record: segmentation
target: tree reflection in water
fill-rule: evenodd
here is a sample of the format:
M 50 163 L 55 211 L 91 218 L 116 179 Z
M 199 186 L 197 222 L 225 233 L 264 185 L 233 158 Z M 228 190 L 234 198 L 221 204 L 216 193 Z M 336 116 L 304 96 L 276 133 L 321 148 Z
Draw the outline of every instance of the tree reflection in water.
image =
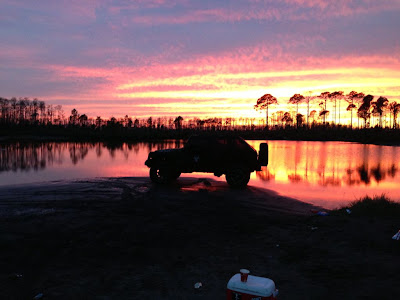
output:
M 178 148 L 183 147 L 183 141 L 178 140 L 176 141 L 167 141 L 144 143 L 103 142 L 90 143 L 84 142 L 18 142 L 14 143 L 0 144 L 0 172 L 15 171 L 28 171 L 32 170 L 37 171 L 44 170 L 47 166 L 62 165 L 65 160 L 65 154 L 68 153 L 71 163 L 75 165 L 84 160 L 92 149 L 94 150 L 96 157 L 101 158 L 105 149 L 107 149 L 111 159 L 114 159 L 117 153 L 121 152 L 124 158 L 128 159 L 130 155 L 137 155 L 146 148 L 150 151 L 174 147 Z
M 272 181 L 276 180 L 276 172 L 284 173 L 287 178 L 287 181 L 293 184 L 300 184 L 304 183 L 311 184 L 316 184 L 320 186 L 359 186 L 363 185 L 367 186 L 374 182 L 379 183 L 385 181 L 386 177 L 394 178 L 398 175 L 399 168 L 393 163 L 387 167 L 383 167 L 381 162 L 372 165 L 367 159 L 368 155 L 365 151 L 364 162 L 353 168 L 346 168 L 341 171 L 339 167 L 333 165 L 335 164 L 340 165 L 340 161 L 334 162 L 329 168 L 331 172 L 328 172 L 327 160 L 319 158 L 317 167 L 311 163 L 304 166 L 306 172 L 299 174 L 299 165 L 287 165 L 287 170 L 285 172 L 270 165 L 255 174 L 260 181 Z M 281 174 L 279 181 L 285 181 Z M 286 156 L 285 162 L 289 161 Z M 300 160 L 296 159 L 294 160 L 297 162 Z
M 261 181 L 268 182 L 277 182 L 291 184 L 305 184 L 324 186 L 367 186 L 373 183 L 380 183 L 397 177 L 399 169 L 397 161 L 398 148 L 385 148 L 380 146 L 368 147 L 364 145 L 316 143 L 294 143 L 275 141 L 270 148 L 270 165 L 256 173 L 256 178 Z M 148 152 L 168 148 L 181 148 L 185 143 L 181 140 L 167 140 L 154 142 L 124 143 L 118 142 L 76 143 L 36 142 L 24 143 L 20 142 L 4 144 L 0 144 L 0 172 L 35 171 L 41 171 L 51 166 L 61 165 L 65 162 L 72 163 L 75 167 L 89 157 L 105 160 L 114 161 L 116 156 L 121 157 L 127 161 L 130 156 L 137 161 L 137 166 L 143 166 L 143 172 L 147 172 L 143 164 Z M 105 151 L 109 152 L 109 157 L 102 157 Z M 337 145 L 342 148 L 336 149 Z M 256 149 L 259 145 L 254 145 Z
M 275 179 L 275 175 L 271 173 L 269 169 L 267 168 L 262 168 L 262 170 L 261 171 L 257 171 L 256 174 L 257 178 L 258 178 L 263 181 L 268 181 L 273 180 Z
M 292 174 L 288 175 L 288 178 L 290 182 L 294 183 L 298 183 L 303 181 L 303 178 L 299 175 L 295 174 Z
M 89 148 L 94 148 L 89 146 L 91 146 L 91 144 L 83 143 L 70 143 L 69 145 L 69 149 L 70 157 L 73 164 L 76 165 L 79 161 L 84 159 L 88 153 L 89 152 Z
M 62 157 L 64 145 L 55 143 L 27 143 L 17 142 L 19 143 L 5 144 L 1 145 L 0 158 L 0 172 L 14 171 L 15 172 L 19 170 L 24 171 L 28 171 L 32 170 L 37 171 L 45 169 L 47 165 L 61 164 L 63 159 Z

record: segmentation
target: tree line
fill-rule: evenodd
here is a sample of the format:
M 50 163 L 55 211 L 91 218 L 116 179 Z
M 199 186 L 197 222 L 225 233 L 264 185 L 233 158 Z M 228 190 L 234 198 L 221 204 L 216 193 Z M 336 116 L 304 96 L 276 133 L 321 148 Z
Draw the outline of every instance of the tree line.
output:
M 328 115 L 332 115 L 330 125 L 343 125 L 341 119 L 343 120 L 343 109 L 350 114 L 350 128 L 353 128 L 353 112 L 355 112 L 358 119 L 358 123 L 357 127 L 360 127 L 359 121 L 362 120 L 364 129 L 371 126 L 371 117 L 377 117 L 378 121 L 375 126 L 380 128 L 385 127 L 398 128 L 397 118 L 400 108 L 400 104 L 395 101 L 390 102 L 386 97 L 380 96 L 374 101 L 374 96 L 369 94 L 367 95 L 361 92 L 351 91 L 348 95 L 341 91 L 330 92 L 326 91 L 316 96 L 312 96 L 310 91 L 308 96 L 304 96 L 300 94 L 295 94 L 289 98 L 288 103 L 296 106 L 295 114 L 291 111 L 276 111 L 274 118 L 275 123 L 280 122 L 282 126 L 287 125 L 305 126 L 307 127 L 318 124 L 327 125 Z M 269 107 L 278 104 L 277 98 L 270 94 L 266 94 L 259 98 L 254 106 L 257 111 L 266 110 L 266 127 L 270 127 L 269 118 Z M 307 103 L 305 116 L 299 112 L 299 103 Z M 389 111 L 389 122 L 383 126 L 383 116 Z M 328 110 L 328 101 L 332 104 L 330 110 Z M 345 106 L 340 106 L 344 100 Z M 314 108 L 316 103 L 319 108 Z
M 285 106 L 289 111 L 276 110 L 278 104 L 277 98 L 270 94 L 266 94 L 259 98 L 254 106 L 255 110 L 266 110 L 266 118 L 240 118 L 226 117 L 203 118 L 163 117 L 132 118 L 127 115 L 121 118 L 111 117 L 105 120 L 99 116 L 90 119 L 85 113 L 81 114 L 74 108 L 67 117 L 60 105 L 48 105 L 43 101 L 36 98 L 31 99 L 27 97 L 13 98 L 9 99 L 0 97 L 0 126 L 11 126 L 32 125 L 89 128 L 97 129 L 106 128 L 141 128 L 164 129 L 231 130 L 258 130 L 262 129 L 296 127 L 307 128 L 319 126 L 342 126 L 362 128 L 371 127 L 371 117 L 375 117 L 377 121 L 374 127 L 398 128 L 397 120 L 400 108 L 400 104 L 395 101 L 390 102 L 386 97 L 381 96 L 374 100 L 374 96 L 353 91 L 346 95 L 342 91 L 324 92 L 317 96 L 296 94 L 289 98 Z M 269 116 L 269 110 L 271 106 L 275 106 L 274 112 Z M 303 109 L 302 114 L 299 110 L 300 104 L 307 104 Z M 358 121 L 357 126 L 354 126 L 354 115 Z M 348 123 L 342 123 L 345 118 Z M 389 122 L 386 120 L 389 115 Z M 347 113 L 347 117 L 343 113 Z

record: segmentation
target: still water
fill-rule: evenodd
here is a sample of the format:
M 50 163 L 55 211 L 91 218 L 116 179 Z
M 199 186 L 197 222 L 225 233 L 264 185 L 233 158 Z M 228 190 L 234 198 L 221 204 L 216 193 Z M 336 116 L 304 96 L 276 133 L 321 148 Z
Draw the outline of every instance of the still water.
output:
M 261 171 L 252 173 L 249 185 L 270 189 L 282 195 L 291 197 L 328 208 L 334 208 L 367 195 L 371 196 L 385 194 L 394 200 L 400 202 L 400 147 L 369 145 L 341 142 L 276 141 L 269 141 L 269 165 Z M 139 177 L 148 176 L 148 168 L 143 164 L 149 152 L 159 149 L 183 147 L 183 141 L 170 141 L 155 143 L 144 142 L 131 144 L 93 143 L 22 143 L 0 144 L 0 186 L 59 180 L 100 177 Z M 183 174 L 184 177 L 206 177 L 224 181 L 224 176 L 219 178 L 209 174 Z M 261 141 L 247 141 L 258 151 Z

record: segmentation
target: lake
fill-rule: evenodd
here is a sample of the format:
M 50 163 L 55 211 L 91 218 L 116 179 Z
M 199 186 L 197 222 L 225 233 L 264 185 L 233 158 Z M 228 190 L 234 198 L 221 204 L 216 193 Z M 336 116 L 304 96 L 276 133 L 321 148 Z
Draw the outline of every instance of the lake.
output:
M 269 145 L 269 165 L 259 172 L 252 172 L 249 185 L 273 190 L 282 195 L 291 197 L 328 208 L 334 208 L 367 195 L 371 196 L 385 194 L 392 199 L 400 202 L 400 146 L 368 145 L 344 142 L 279 141 L 267 141 Z M 149 152 L 159 149 L 183 147 L 183 141 L 175 140 L 167 140 L 162 142 L 118 143 L 39 143 L 0 143 L 0 186 L 31 183 L 43 183 L 56 180 L 66 180 L 99 177 L 139 177 L 148 176 L 149 170 L 144 164 Z M 225 181 L 225 176 L 219 178 L 207 173 L 182 174 L 183 177 L 202 177 Z M 247 141 L 258 151 L 261 141 Z

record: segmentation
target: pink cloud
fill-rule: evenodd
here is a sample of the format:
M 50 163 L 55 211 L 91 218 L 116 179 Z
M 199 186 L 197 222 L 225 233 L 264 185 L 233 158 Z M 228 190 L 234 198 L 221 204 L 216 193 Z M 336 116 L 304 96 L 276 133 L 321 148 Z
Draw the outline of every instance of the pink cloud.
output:
M 108 11 L 113 14 L 117 14 L 124 10 L 136 10 L 140 8 L 158 8 L 163 7 L 170 8 L 178 5 L 182 5 L 185 6 L 189 5 L 189 0 L 134 0 L 125 2 L 117 3 L 108 3 Z
M 253 20 L 278 20 L 282 18 L 282 14 L 278 9 L 270 8 L 267 9 L 263 8 L 256 8 L 248 10 L 229 10 L 221 8 L 209 9 L 195 10 L 181 15 L 165 16 L 159 16 L 155 17 L 150 15 L 140 16 L 136 16 L 131 19 L 131 23 L 135 23 L 149 25 L 172 24 L 181 24 L 205 22 L 211 21 L 218 22 L 235 22 Z
M 155 103 L 174 105 L 181 103 L 187 105 L 192 99 L 198 99 L 198 111 L 209 110 L 213 100 L 227 105 L 227 101 L 249 101 L 264 90 L 274 88 L 288 93 L 297 92 L 306 87 L 317 89 L 329 89 L 331 85 L 340 88 L 340 84 L 349 84 L 356 89 L 369 90 L 372 94 L 384 90 L 387 94 L 400 96 L 396 91 L 394 83 L 384 82 L 398 77 L 400 72 L 400 57 L 385 55 L 357 55 L 317 57 L 286 53 L 282 50 L 282 46 L 261 43 L 257 46 L 245 47 L 215 55 L 205 55 L 175 63 L 158 63 L 137 67 L 133 66 L 115 67 L 95 67 L 53 64 L 41 64 L 33 62 L 29 67 L 49 71 L 52 78 L 41 78 L 41 80 L 60 83 L 75 83 L 83 89 L 65 87 L 53 92 L 43 92 L 47 96 L 36 95 L 50 104 L 52 100 L 63 99 L 75 100 L 78 102 L 65 105 L 65 110 L 69 111 L 74 106 L 90 114 L 109 116 L 109 110 L 101 110 L 100 106 L 115 104 L 120 112 L 141 115 L 155 115 L 158 111 L 153 105 L 139 108 L 138 104 L 145 105 Z M 0 57 L 29 60 L 35 52 L 30 49 L 7 47 L 0 49 Z M 162 115 L 168 113 L 168 108 L 159 108 Z M 188 112 L 190 108 L 186 106 L 178 108 L 182 111 Z M 107 50 L 102 49 L 96 54 L 101 57 Z M 112 98 L 122 100 L 113 102 Z M 293 47 L 297 45 L 290 42 Z M 366 88 L 366 84 L 372 84 Z M 197 109 L 192 114 L 196 114 Z
M 147 85 L 139 86 L 131 88 L 124 89 L 124 92 L 128 93 L 135 92 L 147 92 L 152 91 L 156 92 L 165 91 L 180 91 L 201 90 L 217 90 L 218 88 L 219 87 L 213 84 L 204 84 L 188 83 L 187 85 L 169 84 L 163 84 Z
M 237 6 L 230 9 L 225 8 L 201 9 L 190 10 L 183 13 L 168 16 L 140 15 L 133 17 L 129 22 L 148 25 L 173 24 L 181 24 L 205 22 L 236 22 L 254 20 L 280 20 L 284 19 L 291 20 L 304 20 L 313 19 L 324 20 L 332 17 L 357 15 L 389 10 L 396 10 L 400 9 L 400 2 L 396 0 L 385 0 L 381 1 L 369 0 L 359 3 L 356 6 L 353 1 L 345 0 L 332 1 L 328 0 L 283 0 L 291 6 L 283 8 L 278 8 L 275 1 L 268 0 L 266 1 L 250 1 L 248 5 Z M 307 7 L 308 11 L 300 10 Z

